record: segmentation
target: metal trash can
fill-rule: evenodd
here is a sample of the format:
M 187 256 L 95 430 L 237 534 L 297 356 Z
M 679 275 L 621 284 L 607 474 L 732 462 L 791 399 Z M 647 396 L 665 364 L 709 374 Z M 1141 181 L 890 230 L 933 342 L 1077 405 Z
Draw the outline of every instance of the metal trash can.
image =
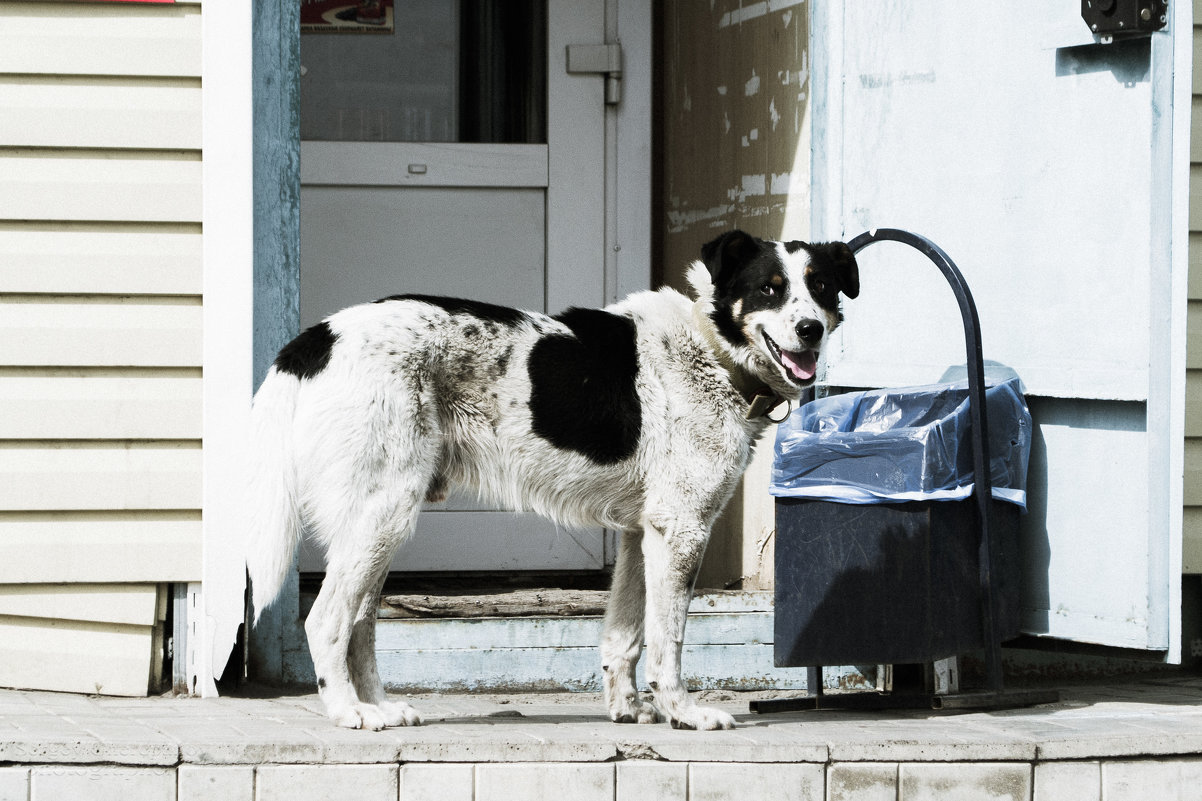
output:
M 987 646 L 982 630 L 983 590 L 979 570 L 979 520 L 973 497 L 973 453 L 967 382 L 835 396 L 814 401 L 796 410 L 778 429 L 771 493 L 776 496 L 775 665 L 786 666 L 927 662 Z M 1026 476 L 1033 427 L 1018 377 L 996 378 L 986 390 L 992 496 L 991 520 L 996 559 L 991 569 L 998 641 L 1019 634 L 1019 589 L 1018 522 L 1026 501 Z

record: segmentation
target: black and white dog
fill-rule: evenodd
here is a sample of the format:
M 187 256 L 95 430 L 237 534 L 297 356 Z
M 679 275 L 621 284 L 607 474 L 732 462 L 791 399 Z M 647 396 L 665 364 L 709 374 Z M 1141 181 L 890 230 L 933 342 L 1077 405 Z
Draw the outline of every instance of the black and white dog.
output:
M 378 600 L 392 553 L 411 533 L 423 501 L 443 499 L 450 488 L 465 488 L 510 509 L 536 511 L 568 526 L 604 526 L 623 532 L 601 646 L 606 703 L 612 721 L 648 723 L 669 719 L 677 728 L 730 729 L 734 718 L 722 711 L 695 705 L 679 677 L 687 607 L 713 522 L 730 497 L 775 406 L 795 399 L 812 383 L 827 334 L 840 322 L 839 293 L 854 299 L 859 291 L 857 264 L 845 243 L 767 242 L 735 230 L 705 245 L 688 275 L 696 300 L 670 289 L 639 293 L 603 310 L 573 308 L 555 317 L 472 301 L 426 296 L 399 296 L 345 309 L 307 330 L 282 349 L 253 402 L 252 515 L 247 559 L 256 616 L 278 595 L 304 526 L 327 548 L 327 575 L 305 625 L 321 698 L 337 725 L 375 729 L 421 722 L 408 703 L 389 701 L 378 676 L 374 644 Z M 645 637 L 652 704 L 641 699 L 634 680 Z

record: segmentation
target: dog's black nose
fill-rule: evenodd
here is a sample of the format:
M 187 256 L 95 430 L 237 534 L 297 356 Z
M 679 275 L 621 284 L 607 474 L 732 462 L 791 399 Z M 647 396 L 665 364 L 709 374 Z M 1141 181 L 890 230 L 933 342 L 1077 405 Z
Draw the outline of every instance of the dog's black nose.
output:
M 814 345 L 820 341 L 824 331 L 824 326 L 820 321 L 812 319 L 804 319 L 797 324 L 796 329 L 798 335 L 803 344 Z

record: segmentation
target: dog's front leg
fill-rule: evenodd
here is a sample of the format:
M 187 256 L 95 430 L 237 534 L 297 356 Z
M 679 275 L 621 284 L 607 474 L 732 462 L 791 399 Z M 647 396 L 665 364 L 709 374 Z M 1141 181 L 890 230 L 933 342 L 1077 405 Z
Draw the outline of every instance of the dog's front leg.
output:
M 645 528 L 643 543 L 646 583 L 646 641 L 647 649 L 646 676 L 660 710 L 670 721 L 674 728 L 705 730 L 734 728 L 734 718 L 724 711 L 714 708 L 697 706 L 688 694 L 681 677 L 681 655 L 688 607 L 692 596 L 693 587 L 710 532 L 704 525 L 682 525 L 678 524 L 661 527 L 649 525 Z
M 601 650 L 605 697 L 610 720 L 621 723 L 655 723 L 663 720 L 656 707 L 640 698 L 636 683 L 636 667 L 642 651 L 644 628 L 645 601 L 644 568 L 640 530 L 623 532 L 608 605 L 605 612 Z

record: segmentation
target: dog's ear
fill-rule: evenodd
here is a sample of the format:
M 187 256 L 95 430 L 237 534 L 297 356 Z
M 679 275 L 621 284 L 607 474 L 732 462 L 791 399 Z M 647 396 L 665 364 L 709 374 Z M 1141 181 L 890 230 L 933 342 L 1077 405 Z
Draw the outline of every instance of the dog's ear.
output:
M 850 299 L 856 298 L 859 293 L 859 284 L 858 265 L 850 248 L 844 242 L 830 242 L 820 246 L 829 259 L 832 267 L 832 274 L 835 279 L 840 291 Z
M 713 284 L 718 287 L 724 287 L 729 283 L 740 267 L 756 253 L 760 242 L 754 237 L 741 230 L 732 230 L 705 244 L 701 250 L 702 260 L 710 274 Z

